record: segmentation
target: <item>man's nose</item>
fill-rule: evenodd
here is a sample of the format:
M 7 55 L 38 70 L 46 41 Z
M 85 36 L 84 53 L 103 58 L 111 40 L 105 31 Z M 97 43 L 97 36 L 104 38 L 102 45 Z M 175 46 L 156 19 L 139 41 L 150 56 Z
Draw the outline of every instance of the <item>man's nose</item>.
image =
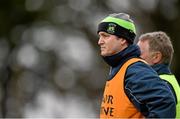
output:
M 102 37 L 99 37 L 98 44 L 99 45 L 103 44 L 104 41 Z

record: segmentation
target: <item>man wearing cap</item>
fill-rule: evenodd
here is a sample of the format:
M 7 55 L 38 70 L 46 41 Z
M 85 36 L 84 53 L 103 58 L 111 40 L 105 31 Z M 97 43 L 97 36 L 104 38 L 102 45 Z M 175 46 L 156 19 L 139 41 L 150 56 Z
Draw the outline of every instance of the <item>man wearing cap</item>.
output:
M 130 19 L 128 14 L 122 13 L 117 14 L 111 14 L 100 22 L 98 26 L 98 30 L 99 38 L 98 44 L 101 50 L 101 55 L 106 63 L 110 65 L 110 70 L 109 77 L 106 82 L 103 99 L 102 100 L 100 116 L 102 118 L 174 118 L 176 114 L 176 105 L 175 100 L 171 91 L 166 83 L 160 79 L 155 71 L 151 67 L 146 64 L 144 60 L 140 59 L 140 50 L 138 46 L 133 43 L 136 35 L 135 26 L 132 20 Z

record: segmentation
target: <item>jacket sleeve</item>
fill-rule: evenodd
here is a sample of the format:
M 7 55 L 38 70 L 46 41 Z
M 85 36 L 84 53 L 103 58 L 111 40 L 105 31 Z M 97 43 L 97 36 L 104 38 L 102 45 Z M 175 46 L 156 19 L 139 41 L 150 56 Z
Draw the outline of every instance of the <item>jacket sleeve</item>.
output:
M 142 112 L 145 117 L 148 118 L 175 118 L 176 114 L 176 107 L 175 100 L 171 91 L 167 84 L 162 80 L 161 81 L 159 77 L 157 74 L 152 68 L 145 64 L 141 62 L 137 62 L 128 67 L 125 77 L 125 91 L 127 95 L 130 100 L 140 112 Z

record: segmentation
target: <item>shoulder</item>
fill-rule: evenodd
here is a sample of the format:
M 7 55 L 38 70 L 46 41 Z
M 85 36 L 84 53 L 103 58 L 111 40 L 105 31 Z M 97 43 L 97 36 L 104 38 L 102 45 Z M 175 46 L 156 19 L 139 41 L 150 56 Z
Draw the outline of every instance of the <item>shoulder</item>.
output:
M 154 86 L 156 81 L 157 82 L 158 80 L 158 83 L 160 79 L 158 75 L 150 66 L 143 62 L 137 62 L 132 64 L 127 68 L 125 76 L 125 87 L 134 88 L 132 87 L 136 86 L 134 87 L 142 85 L 146 87 L 146 85 L 152 84 L 152 82 Z
M 158 75 L 155 70 L 152 70 L 154 69 L 147 64 L 143 62 L 139 61 L 140 62 L 136 62 L 132 64 L 127 68 L 126 72 L 126 76 L 127 76 L 131 75 L 136 74 L 136 76 L 140 75 L 138 76 L 145 75 L 149 75 L 158 77 Z

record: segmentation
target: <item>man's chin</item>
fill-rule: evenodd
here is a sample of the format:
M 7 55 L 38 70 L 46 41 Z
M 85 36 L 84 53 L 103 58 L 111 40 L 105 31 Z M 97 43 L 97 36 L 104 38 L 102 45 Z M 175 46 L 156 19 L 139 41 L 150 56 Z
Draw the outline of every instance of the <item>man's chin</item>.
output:
M 107 56 L 105 54 L 101 53 L 101 56 L 103 57 Z
M 111 56 L 106 53 L 101 53 L 101 54 L 102 57 Z

